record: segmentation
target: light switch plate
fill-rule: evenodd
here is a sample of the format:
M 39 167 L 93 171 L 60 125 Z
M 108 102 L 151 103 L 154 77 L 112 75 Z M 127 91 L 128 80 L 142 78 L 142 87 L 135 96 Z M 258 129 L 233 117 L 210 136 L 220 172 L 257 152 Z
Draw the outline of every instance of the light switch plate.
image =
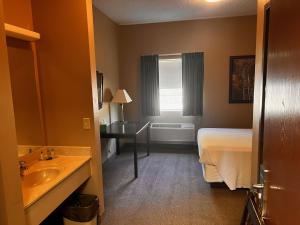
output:
M 83 129 L 88 130 L 92 129 L 91 128 L 91 119 L 89 118 L 83 118 Z

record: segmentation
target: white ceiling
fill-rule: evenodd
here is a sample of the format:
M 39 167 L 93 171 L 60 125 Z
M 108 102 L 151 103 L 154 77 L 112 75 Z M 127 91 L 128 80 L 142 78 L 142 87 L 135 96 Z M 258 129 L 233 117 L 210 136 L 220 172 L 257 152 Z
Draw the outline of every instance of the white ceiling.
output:
M 210 18 L 227 17 L 250 15 L 256 15 L 256 0 L 220 0 L 219 2 L 209 3 L 204 0 L 93 0 L 95 6 L 114 21 L 119 24 L 123 25 L 132 24 L 154 23 L 161 22 L 177 21 Z

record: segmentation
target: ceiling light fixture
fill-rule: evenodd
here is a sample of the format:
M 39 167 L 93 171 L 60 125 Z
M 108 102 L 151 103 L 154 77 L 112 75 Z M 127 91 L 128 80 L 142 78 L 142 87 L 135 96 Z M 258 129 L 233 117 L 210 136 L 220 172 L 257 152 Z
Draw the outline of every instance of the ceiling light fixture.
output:
M 221 1 L 219 0 L 206 0 L 206 2 L 212 3 Z

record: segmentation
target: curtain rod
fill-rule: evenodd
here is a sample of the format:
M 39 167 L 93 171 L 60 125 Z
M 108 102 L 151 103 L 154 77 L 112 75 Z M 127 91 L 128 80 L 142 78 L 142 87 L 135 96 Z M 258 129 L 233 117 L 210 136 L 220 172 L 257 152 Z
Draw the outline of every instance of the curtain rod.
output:
M 167 56 L 180 56 L 183 54 L 181 53 L 173 53 L 171 54 L 159 54 L 159 56 L 164 56 L 162 57 Z
M 181 58 L 181 55 L 183 54 L 179 53 L 175 53 L 173 54 L 160 54 L 159 57 L 161 59 L 176 59 Z

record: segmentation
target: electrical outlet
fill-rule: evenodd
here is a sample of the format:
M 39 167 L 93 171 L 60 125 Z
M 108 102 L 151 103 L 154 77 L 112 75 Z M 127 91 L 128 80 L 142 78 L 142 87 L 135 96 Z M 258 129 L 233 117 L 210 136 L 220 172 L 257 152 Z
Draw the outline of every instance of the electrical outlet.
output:
M 83 118 L 83 129 L 88 130 L 92 129 L 91 128 L 91 122 L 90 118 Z

